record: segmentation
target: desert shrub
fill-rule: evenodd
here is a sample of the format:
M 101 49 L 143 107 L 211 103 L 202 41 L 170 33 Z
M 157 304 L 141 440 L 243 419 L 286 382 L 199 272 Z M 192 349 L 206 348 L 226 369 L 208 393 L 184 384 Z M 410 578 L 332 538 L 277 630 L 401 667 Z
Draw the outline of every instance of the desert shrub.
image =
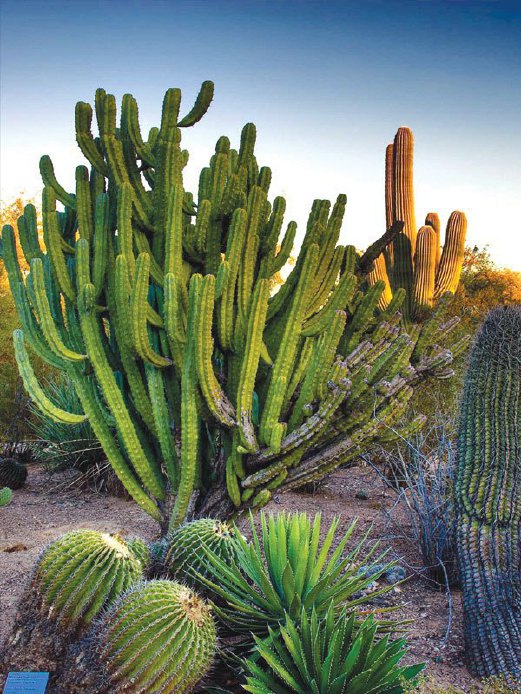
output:
M 115 474 L 88 420 L 78 424 L 64 424 L 48 417 L 35 406 L 31 404 L 30 409 L 31 416 L 30 429 L 35 439 L 31 444 L 35 460 L 45 465 L 50 472 L 57 472 L 73 469 L 81 473 L 76 480 L 76 484 L 86 486 L 97 491 L 120 497 L 128 497 L 126 490 Z M 81 407 L 73 385 L 67 376 L 61 376 L 55 380 L 46 382 L 45 389 L 57 405 L 71 412 L 81 412 Z
M 466 247 L 460 282 L 453 301 L 448 309 L 446 319 L 459 318 L 459 324 L 452 330 L 455 338 L 467 334 L 474 336 L 489 311 L 498 305 L 509 305 L 521 302 L 521 273 L 497 266 L 491 257 L 487 246 L 483 248 Z M 451 417 L 458 411 L 460 394 L 463 388 L 463 381 L 467 366 L 467 358 L 461 358 L 452 363 L 454 374 L 453 378 L 445 380 L 425 381 L 417 386 L 411 401 L 414 407 L 410 413 L 418 411 L 432 418 L 440 411 Z
M 106 458 L 102 448 L 97 439 L 88 420 L 78 424 L 67 424 L 54 420 L 42 413 L 40 409 L 31 404 L 30 408 L 33 416 L 30 426 L 32 431 L 36 438 L 36 443 L 34 447 L 36 459 L 48 466 L 51 471 L 58 471 L 71 468 L 86 472 L 91 468 L 104 462 Z M 54 381 L 47 381 L 45 389 L 49 396 L 58 406 L 71 412 L 81 413 L 81 406 L 73 385 L 66 375 Z
M 436 421 L 407 440 L 391 449 L 381 449 L 377 455 L 385 464 L 376 468 L 385 482 L 396 494 L 396 502 L 388 513 L 391 526 L 403 535 L 404 522 L 396 517 L 397 509 L 405 513 L 409 527 L 406 537 L 418 551 L 423 572 L 435 581 L 443 584 L 456 582 L 454 509 L 452 493 L 456 451 L 453 436 L 453 423 L 439 412 Z

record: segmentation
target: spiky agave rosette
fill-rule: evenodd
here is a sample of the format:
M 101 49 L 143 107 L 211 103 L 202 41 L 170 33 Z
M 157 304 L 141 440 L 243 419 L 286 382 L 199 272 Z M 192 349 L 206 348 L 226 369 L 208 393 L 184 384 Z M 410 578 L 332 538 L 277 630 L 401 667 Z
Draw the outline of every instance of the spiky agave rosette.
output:
M 216 630 L 210 608 L 199 595 L 186 586 L 167 580 L 152 580 L 133 587 L 116 602 L 113 607 L 96 622 L 87 636 L 70 651 L 63 681 L 58 685 L 57 694 L 79 694 L 89 690 L 101 694 L 160 692 L 164 694 L 186 694 L 194 689 L 211 667 L 216 647 Z

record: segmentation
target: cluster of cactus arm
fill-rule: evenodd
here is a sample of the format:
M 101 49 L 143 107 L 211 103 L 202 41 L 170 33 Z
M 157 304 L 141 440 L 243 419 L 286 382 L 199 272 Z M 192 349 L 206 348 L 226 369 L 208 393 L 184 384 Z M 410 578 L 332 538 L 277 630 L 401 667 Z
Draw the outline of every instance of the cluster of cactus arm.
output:
M 455 292 L 458 286 L 463 262 L 467 225 L 465 213 L 458 211 L 452 212 L 447 222 L 442 251 L 440 221 L 437 213 L 429 212 L 426 216 L 424 225 L 417 229 L 414 200 L 413 161 L 414 140 L 412 130 L 402 126 L 397 132 L 393 143 L 386 147 L 385 174 L 385 203 L 387 226 L 392 226 L 398 219 L 404 222 L 404 228 L 383 251 L 376 260 L 369 274 L 372 284 L 383 280 L 385 287 L 380 298 L 380 306 L 385 309 L 396 291 L 402 288 L 408 292 L 403 308 L 405 322 L 421 321 L 446 292 Z
M 2 235 L 2 253 L 22 327 L 14 333 L 15 353 L 25 386 L 37 405 L 52 418 L 73 424 L 88 418 L 114 470 L 136 502 L 165 527 L 174 528 L 189 515 L 225 515 L 246 507 L 264 506 L 274 490 L 291 488 L 321 477 L 366 449 L 372 441 L 404 436 L 424 422 L 420 416 L 400 430 L 399 424 L 417 380 L 427 375 L 449 376 L 451 359 L 466 346 L 466 339 L 446 348 L 441 342 L 454 323 L 444 318 L 449 295 L 443 296 L 426 322 L 405 328 L 400 316 L 407 293 L 398 289 L 382 311 L 385 281 L 370 284 L 366 276 L 384 247 L 404 228 L 401 222 L 392 223 L 384 236 L 361 256 L 354 247 L 337 244 L 347 198 L 340 194 L 333 206 L 326 200 L 314 201 L 301 247 L 285 283 L 272 295 L 270 285 L 292 253 L 297 224 L 284 225 L 285 199 L 268 200 L 271 169 L 258 166 L 254 153 L 256 130 L 251 122 L 244 127 L 238 152 L 221 136 L 208 166 L 201 171 L 197 199 L 182 186 L 189 153 L 181 149 L 181 129 L 199 122 L 212 100 L 213 84 L 205 81 L 190 113 L 180 120 L 180 90 L 170 88 L 165 96 L 160 127 L 151 129 L 146 141 L 141 134 L 136 100 L 125 94 L 117 128 L 115 98 L 100 88 L 95 95 L 99 137 L 91 134 L 92 107 L 80 101 L 76 108 L 76 140 L 92 167 L 77 166 L 75 193 L 68 193 L 56 180 L 50 158 L 42 156 L 44 251 L 39 243 L 34 208 L 29 205 L 18 222 L 19 243 L 31 270 L 24 276 L 18 265 L 14 229 L 6 225 Z M 85 414 L 61 411 L 44 393 L 31 367 L 27 345 L 49 364 L 70 374 Z

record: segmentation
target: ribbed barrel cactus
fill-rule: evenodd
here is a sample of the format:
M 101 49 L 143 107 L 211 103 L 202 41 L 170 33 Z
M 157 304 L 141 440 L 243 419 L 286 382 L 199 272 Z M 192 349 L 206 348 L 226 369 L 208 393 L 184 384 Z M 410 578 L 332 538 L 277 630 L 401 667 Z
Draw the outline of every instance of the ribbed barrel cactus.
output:
M 52 671 L 63 655 L 70 640 L 79 636 L 82 632 L 102 610 L 108 608 L 123 592 L 142 579 L 142 565 L 120 537 L 91 530 L 81 529 L 67 533 L 49 545 L 38 559 L 30 586 L 20 604 L 14 627 L 6 642 L 2 660 L 12 669 L 32 669 L 36 664 Z
M 387 145 L 385 171 L 385 203 L 387 226 L 391 227 L 398 219 L 404 222 L 404 228 L 377 258 L 369 274 L 371 284 L 382 280 L 386 286 L 380 297 L 380 306 L 385 310 L 397 289 L 404 288 L 407 292 L 407 298 L 403 307 L 405 321 L 420 321 L 446 292 L 454 293 L 458 286 L 463 263 L 467 224 L 465 213 L 458 211 L 452 212 L 447 223 L 442 252 L 439 214 L 432 212 L 427 213 L 424 225 L 417 229 L 414 201 L 413 158 L 414 143 L 413 134 L 409 128 L 401 127 L 397 132 L 393 144 Z
M 11 489 L 7 487 L 4 487 L 0 489 L 0 507 L 8 505 L 11 502 L 13 494 Z
M 160 692 L 164 694 L 189 694 L 206 674 L 213 661 L 216 645 L 216 629 L 210 608 L 196 593 L 187 587 L 171 581 L 155 580 L 137 586 L 122 596 L 114 606 L 93 628 L 92 632 L 71 651 L 63 680 L 58 683 L 57 694 L 79 694 L 88 690 L 100 694 Z
M 17 260 L 14 229 L 3 228 L 2 253 L 22 326 L 14 335 L 16 358 L 27 391 L 47 416 L 75 425 L 87 417 L 114 470 L 134 500 L 166 529 L 173 530 L 187 518 L 225 517 L 245 508 L 257 508 L 268 502 L 273 491 L 289 489 L 320 478 L 366 449 L 374 441 L 408 433 L 397 428 L 416 381 L 428 375 L 450 376 L 449 364 L 465 343 L 446 348 L 441 340 L 452 325 L 443 321 L 444 302 L 424 326 L 403 327 L 399 312 L 406 294 L 399 289 L 384 311 L 378 310 L 385 282 L 368 287 L 366 273 L 404 224 L 398 221 L 360 257 L 352 246 L 337 245 L 347 197 L 340 195 L 332 207 L 327 199 L 314 201 L 296 262 L 283 285 L 272 294 L 272 282 L 291 255 L 297 226 L 291 220 L 283 233 L 285 198 L 268 199 L 272 171 L 258 165 L 254 153 L 256 127 L 250 123 L 243 128 L 239 150 L 233 149 L 227 137 L 220 137 L 208 166 L 202 169 L 196 194 L 184 189 L 183 176 L 189 153 L 181 148 L 181 130 L 201 120 L 213 96 L 213 84 L 205 81 L 191 111 L 180 119 L 180 90 L 169 88 L 164 99 L 160 128 L 152 128 L 146 140 L 141 134 L 136 101 L 130 94 L 124 95 L 118 128 L 115 97 L 100 89 L 96 92 L 97 137 L 91 131 L 93 110 L 83 101 L 76 106 L 76 139 L 91 168 L 77 166 L 75 192 L 68 192 L 58 183 L 49 156 L 42 157 L 44 251 L 37 235 L 34 208 L 29 205 L 18 221 L 18 237 L 31 271 L 22 274 Z M 69 374 L 85 414 L 65 412 L 41 388 L 32 369 L 27 347 L 53 366 Z M 420 416 L 409 426 L 413 429 L 423 423 Z
M 488 315 L 478 335 L 471 354 L 462 401 L 458 445 L 458 463 L 455 487 L 458 561 L 463 593 L 466 651 L 469 667 L 477 676 L 506 675 L 521 685 L 521 306 L 495 309 Z
M 106 533 L 80 529 L 66 534 L 51 544 L 44 552 L 36 565 L 35 582 L 46 603 L 52 608 L 54 618 L 68 622 L 82 621 L 89 623 L 103 607 L 110 605 L 120 593 L 142 578 L 141 564 L 122 538 Z
M 181 582 L 191 586 L 202 592 L 207 591 L 207 585 L 200 579 L 200 575 L 207 577 L 212 575 L 209 571 L 207 552 L 209 550 L 227 565 L 236 558 L 238 542 L 236 528 L 223 521 L 211 519 L 199 519 L 185 524 L 175 530 L 169 538 L 169 547 L 166 557 L 165 565 L 171 577 Z
M 0 458 L 0 485 L 9 487 L 11 489 L 19 489 L 24 486 L 27 476 L 27 467 L 12 458 Z

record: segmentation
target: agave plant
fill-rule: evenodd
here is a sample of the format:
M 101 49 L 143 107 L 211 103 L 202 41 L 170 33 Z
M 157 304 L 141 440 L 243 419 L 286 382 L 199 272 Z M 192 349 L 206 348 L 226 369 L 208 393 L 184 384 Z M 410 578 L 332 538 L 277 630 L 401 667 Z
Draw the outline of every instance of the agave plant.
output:
M 32 403 L 30 409 L 32 415 L 31 428 L 37 439 L 37 444 L 34 448 L 35 455 L 38 460 L 48 466 L 51 471 L 57 471 L 73 468 L 85 472 L 106 460 L 106 456 L 92 429 L 89 420 L 73 425 L 64 423 L 51 418 L 44 413 Z M 46 382 L 46 392 L 60 407 L 76 414 L 82 410 L 71 379 L 66 376 Z
M 297 623 L 287 614 L 285 624 L 277 630 L 270 629 L 266 640 L 255 637 L 256 655 L 244 661 L 247 683 L 243 685 L 243 689 L 254 694 L 361 694 L 399 694 L 406 691 L 403 685 L 412 685 L 425 664 L 400 667 L 398 663 L 406 653 L 405 639 L 390 640 L 387 634 L 378 640 L 378 625 L 372 614 L 358 625 L 355 613 L 348 614 L 345 609 L 338 614 L 330 607 L 322 620 L 314 608 L 309 616 L 304 608 Z
M 248 541 L 237 532 L 236 560 L 226 563 L 206 546 L 210 578 L 197 574 L 215 593 L 225 600 L 227 607 L 216 607 L 216 611 L 223 620 L 237 632 L 246 633 L 266 634 L 269 627 L 283 623 L 286 615 L 298 620 L 302 609 L 309 613 L 313 610 L 320 616 L 324 615 L 330 606 L 346 605 L 352 609 L 368 600 L 363 591 L 392 565 L 387 564 L 370 577 L 370 571 L 360 572 L 357 560 L 362 551 L 365 565 L 378 548 L 377 543 L 367 549 L 367 532 L 353 550 L 343 553 L 356 527 L 355 519 L 332 553 L 339 517 L 333 520 L 320 547 L 321 514 L 317 514 L 312 522 L 305 513 L 266 515 L 261 512 L 259 533 L 250 514 L 252 541 Z M 382 594 L 391 588 L 385 587 L 371 595 Z M 382 554 L 374 560 L 373 567 L 384 558 Z

